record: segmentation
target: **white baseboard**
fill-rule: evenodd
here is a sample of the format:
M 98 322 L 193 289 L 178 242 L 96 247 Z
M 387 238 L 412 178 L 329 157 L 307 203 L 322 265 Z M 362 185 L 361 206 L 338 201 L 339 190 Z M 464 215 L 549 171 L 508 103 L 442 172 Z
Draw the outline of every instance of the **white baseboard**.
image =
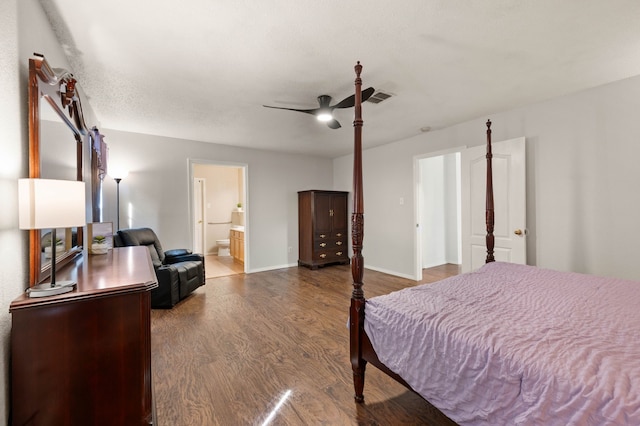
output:
M 287 268 L 294 267 L 298 266 L 297 262 L 295 263 L 280 265 L 268 266 L 268 267 L 252 269 L 247 271 L 246 273 L 252 273 L 268 271 Z
M 365 265 L 365 269 L 369 269 L 375 271 L 399 277 L 404 278 L 415 281 L 419 281 L 418 280 L 415 276 L 401 273 L 382 268 L 380 268 L 368 265 Z

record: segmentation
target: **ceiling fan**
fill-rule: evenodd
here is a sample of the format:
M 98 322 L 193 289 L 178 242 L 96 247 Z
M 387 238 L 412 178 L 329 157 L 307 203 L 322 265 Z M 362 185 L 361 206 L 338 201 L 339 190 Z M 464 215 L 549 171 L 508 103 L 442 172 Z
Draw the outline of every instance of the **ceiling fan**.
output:
M 328 127 L 333 129 L 337 129 L 341 127 L 340 123 L 332 116 L 333 109 L 344 108 L 350 108 L 355 106 L 355 94 L 346 98 L 334 105 L 330 105 L 332 97 L 328 95 L 322 95 L 318 96 L 319 107 L 312 109 L 300 109 L 280 107 L 264 105 L 262 106 L 269 108 L 280 109 L 300 112 L 315 115 L 319 121 L 326 122 Z M 361 92 L 362 102 L 366 101 L 375 91 L 374 87 L 369 87 Z

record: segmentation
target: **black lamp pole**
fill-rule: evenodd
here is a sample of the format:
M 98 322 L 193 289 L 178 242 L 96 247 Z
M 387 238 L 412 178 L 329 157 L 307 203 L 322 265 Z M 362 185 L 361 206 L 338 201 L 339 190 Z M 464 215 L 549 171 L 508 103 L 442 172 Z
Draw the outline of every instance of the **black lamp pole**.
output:
M 116 180 L 117 188 L 117 230 L 120 230 L 119 217 L 120 213 L 119 198 L 119 185 L 122 179 L 123 178 L 114 178 L 115 182 Z

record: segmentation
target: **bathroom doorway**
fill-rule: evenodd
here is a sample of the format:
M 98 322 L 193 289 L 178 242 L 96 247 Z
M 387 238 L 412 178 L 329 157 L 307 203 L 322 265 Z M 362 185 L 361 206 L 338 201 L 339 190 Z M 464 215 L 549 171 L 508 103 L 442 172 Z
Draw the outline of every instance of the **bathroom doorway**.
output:
M 190 160 L 191 188 L 191 216 L 194 250 L 204 254 L 206 260 L 205 269 L 207 279 L 244 273 L 248 262 L 247 227 L 247 165 L 198 160 Z

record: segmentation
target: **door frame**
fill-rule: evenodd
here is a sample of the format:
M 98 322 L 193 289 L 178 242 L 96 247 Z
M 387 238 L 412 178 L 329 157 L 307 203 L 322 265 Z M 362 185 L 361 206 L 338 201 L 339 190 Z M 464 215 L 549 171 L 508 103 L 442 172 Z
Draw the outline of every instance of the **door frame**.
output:
M 421 281 L 423 277 L 422 274 L 422 240 L 421 236 L 422 230 L 420 222 L 423 213 L 421 207 L 422 203 L 421 178 L 421 170 L 420 161 L 427 158 L 438 157 L 451 154 L 460 153 L 468 147 L 464 145 L 456 147 L 417 155 L 413 156 L 414 192 L 414 225 L 415 229 L 413 241 L 414 247 L 414 266 L 415 264 L 414 276 L 416 281 Z M 458 180 L 462 171 L 458 170 Z
M 194 166 L 197 164 L 201 165 L 218 166 L 234 167 L 242 169 L 243 181 L 243 189 L 244 199 L 241 201 L 245 212 L 244 255 L 244 272 L 247 273 L 250 263 L 250 248 L 248 244 L 250 233 L 250 211 L 249 188 L 249 177 L 248 164 L 244 163 L 195 158 L 187 158 L 189 186 L 188 184 L 188 206 L 189 226 L 192 231 L 194 228 L 194 214 L 193 210 L 194 196 L 193 190 L 194 170 Z M 193 247 L 193 233 L 190 233 L 191 245 Z
M 206 232 L 206 209 L 203 209 L 207 202 L 206 193 L 206 179 L 194 177 L 192 183 L 194 190 L 193 195 L 193 208 L 192 213 L 194 217 L 196 213 L 195 209 L 200 208 L 202 211 L 202 223 L 199 227 L 195 222 L 195 217 L 192 218 L 194 226 L 192 229 L 194 237 L 193 246 L 195 253 L 202 252 L 204 255 L 207 241 Z M 200 198 L 200 202 L 199 206 L 197 205 L 196 198 L 195 189 L 197 185 L 197 182 L 201 182 L 200 187 L 202 191 Z M 201 245 L 199 248 L 195 246 L 195 236 L 198 227 L 200 229 L 201 237 Z

